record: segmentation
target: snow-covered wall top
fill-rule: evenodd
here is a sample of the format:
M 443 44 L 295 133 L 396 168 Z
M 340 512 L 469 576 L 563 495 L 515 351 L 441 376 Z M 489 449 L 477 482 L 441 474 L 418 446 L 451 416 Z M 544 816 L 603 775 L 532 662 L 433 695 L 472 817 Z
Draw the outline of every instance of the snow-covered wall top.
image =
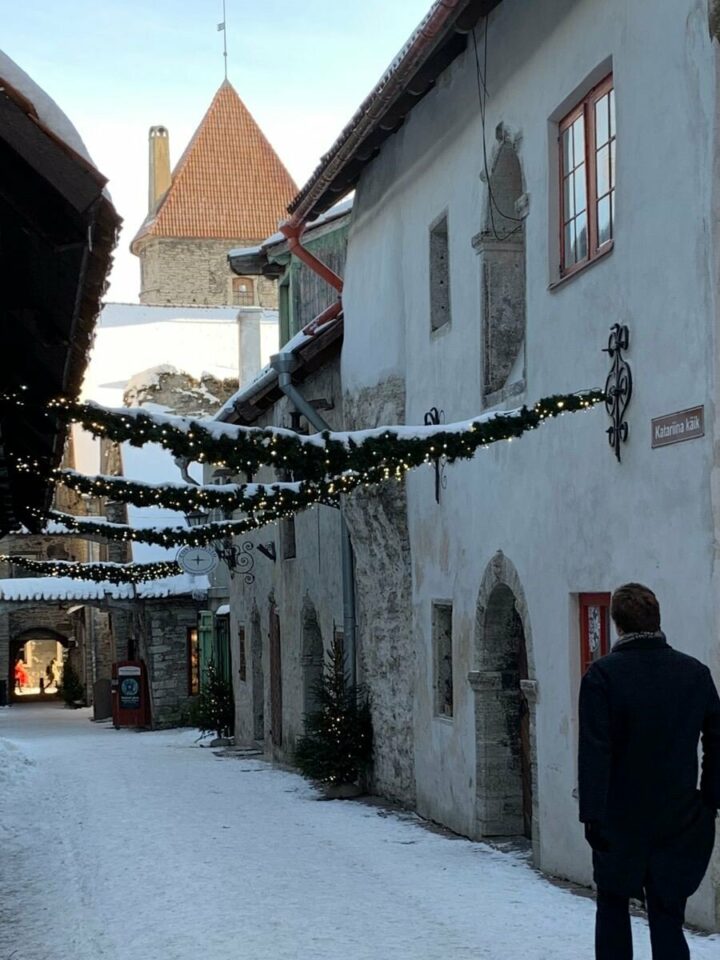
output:
M 20 578 L 0 581 L 0 600 L 17 602 L 52 601 L 60 602 L 73 601 L 101 600 L 107 597 L 114 599 L 131 599 L 135 596 L 144 599 L 156 599 L 208 591 L 209 585 L 208 577 L 194 577 L 187 574 L 161 579 L 138 585 L 134 588 L 132 584 L 97 583 L 61 577 Z
M 42 125 L 56 137 L 94 166 L 93 162 L 76 128 L 65 114 L 45 91 L 41 88 L 9 57 L 0 50 L 0 85 L 6 83 L 12 87 L 32 104 Z

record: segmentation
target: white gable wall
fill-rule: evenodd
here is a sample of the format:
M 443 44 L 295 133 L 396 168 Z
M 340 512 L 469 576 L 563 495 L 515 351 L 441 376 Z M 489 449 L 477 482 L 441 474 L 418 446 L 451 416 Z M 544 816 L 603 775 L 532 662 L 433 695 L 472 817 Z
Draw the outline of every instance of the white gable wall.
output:
M 516 140 L 530 204 L 526 228 L 527 308 L 527 391 L 506 407 L 556 392 L 603 386 L 610 362 L 602 350 L 613 322 L 629 324 L 635 391 L 628 413 L 630 437 L 617 464 L 604 436 L 609 421 L 602 409 L 559 419 L 517 442 L 493 446 L 469 463 L 452 466 L 438 507 L 430 468 L 414 472 L 407 482 L 413 566 L 413 621 L 416 640 L 415 759 L 419 811 L 465 834 L 476 835 L 475 700 L 466 676 L 478 667 L 475 632 L 479 588 L 488 564 L 499 549 L 513 563 L 524 591 L 532 638 L 530 676 L 538 681 L 536 717 L 539 815 L 534 838 L 540 867 L 550 872 L 588 882 L 592 873 L 575 801 L 579 647 L 575 594 L 609 590 L 625 580 L 642 580 L 657 590 L 670 643 L 712 664 L 720 681 L 713 581 L 713 519 L 710 484 L 714 403 L 714 288 L 711 220 L 716 67 L 704 5 L 682 0 L 667 5 L 644 0 L 549 0 L 536 4 L 505 0 L 491 17 L 489 36 L 487 146 L 493 158 L 496 125 L 503 122 Z M 449 423 L 481 411 L 481 264 L 470 240 L 485 227 L 482 137 L 472 42 L 366 171 L 358 187 L 346 271 L 343 385 L 350 394 L 379 385 L 397 375 L 406 379 L 406 422 L 419 424 L 430 406 L 442 408 Z M 618 153 L 615 248 L 609 256 L 554 290 L 548 289 L 557 261 L 555 150 L 550 120 L 578 86 L 611 57 L 617 103 Z M 430 604 L 435 598 L 454 601 L 455 717 L 451 722 L 433 716 Z M 452 324 L 432 337 L 429 331 L 428 227 L 447 209 L 449 222 Z M 650 449 L 650 418 L 705 403 L 706 438 L 657 450 Z M 692 919 L 709 927 L 718 923 L 716 893 L 707 879 L 689 911 Z M 478 26 L 479 56 L 483 59 L 483 23 Z

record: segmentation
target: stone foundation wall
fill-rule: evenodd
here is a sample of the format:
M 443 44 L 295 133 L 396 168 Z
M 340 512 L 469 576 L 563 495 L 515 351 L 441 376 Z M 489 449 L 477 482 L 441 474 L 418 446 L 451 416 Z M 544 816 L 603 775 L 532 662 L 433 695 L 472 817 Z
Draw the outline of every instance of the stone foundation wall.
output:
M 145 304 L 164 305 L 232 305 L 232 272 L 226 259 L 230 248 L 256 246 L 266 238 L 217 240 L 160 238 L 152 238 L 145 243 L 140 254 L 141 268 L 141 283 L 140 302 Z M 276 282 L 263 277 L 255 278 L 254 305 L 277 310 L 278 298 Z
M 412 579 L 407 514 L 407 499 L 404 484 L 390 483 L 369 492 L 357 491 L 343 504 L 355 553 L 359 679 L 368 685 L 371 696 L 375 744 L 374 791 L 410 806 L 416 801 L 413 724 L 416 659 L 412 623 Z M 398 378 L 344 398 L 346 430 L 369 428 L 386 423 L 403 423 L 405 411 L 405 383 Z

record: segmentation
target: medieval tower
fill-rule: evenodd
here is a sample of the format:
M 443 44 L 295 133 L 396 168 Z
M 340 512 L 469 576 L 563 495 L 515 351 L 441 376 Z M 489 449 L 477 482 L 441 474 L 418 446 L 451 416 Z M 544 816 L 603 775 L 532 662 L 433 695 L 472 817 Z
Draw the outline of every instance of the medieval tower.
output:
M 277 307 L 276 282 L 260 277 L 238 277 L 232 274 L 226 259 L 229 248 L 257 245 L 275 232 L 298 188 L 232 85 L 226 79 L 217 91 L 208 110 L 171 175 L 168 130 L 161 125 L 149 129 L 149 207 L 147 217 L 131 243 L 131 251 L 141 259 L 141 303 L 156 305 L 224 305 Z

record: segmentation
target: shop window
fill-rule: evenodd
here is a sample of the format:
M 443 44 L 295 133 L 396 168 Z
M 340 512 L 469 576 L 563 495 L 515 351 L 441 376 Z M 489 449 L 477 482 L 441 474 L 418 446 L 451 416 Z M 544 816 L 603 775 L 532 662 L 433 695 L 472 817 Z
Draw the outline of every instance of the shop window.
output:
M 453 662 L 452 639 L 452 605 L 448 603 L 434 603 L 432 607 L 432 629 L 435 672 L 435 711 L 438 716 L 449 718 L 453 717 Z
M 200 672 L 199 651 L 198 632 L 197 628 L 188 628 L 187 633 L 187 651 L 188 673 L 188 692 L 190 696 L 194 696 L 198 694 L 200 690 Z
M 610 593 L 580 593 L 579 598 L 581 657 L 581 668 L 583 675 L 587 670 L 592 662 L 609 653 L 610 647 Z

